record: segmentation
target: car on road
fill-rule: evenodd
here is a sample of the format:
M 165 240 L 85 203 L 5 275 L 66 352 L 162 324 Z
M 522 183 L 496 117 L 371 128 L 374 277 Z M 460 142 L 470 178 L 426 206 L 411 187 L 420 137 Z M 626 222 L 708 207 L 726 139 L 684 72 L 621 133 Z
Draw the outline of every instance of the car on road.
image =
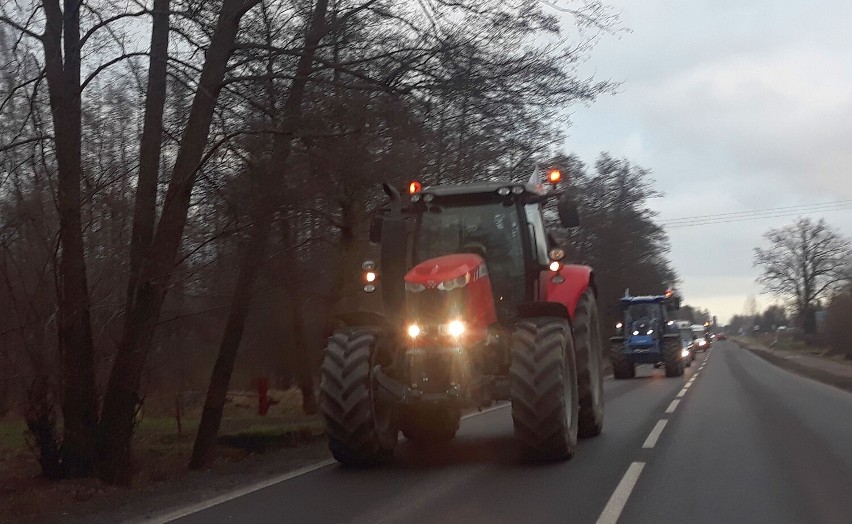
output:
M 698 324 L 693 324 L 691 327 L 693 342 L 693 353 L 700 351 L 705 352 L 710 348 L 712 343 L 705 338 L 705 326 Z
M 719 333 L 715 335 L 716 340 L 717 340 L 723 341 L 728 339 L 725 333 Z

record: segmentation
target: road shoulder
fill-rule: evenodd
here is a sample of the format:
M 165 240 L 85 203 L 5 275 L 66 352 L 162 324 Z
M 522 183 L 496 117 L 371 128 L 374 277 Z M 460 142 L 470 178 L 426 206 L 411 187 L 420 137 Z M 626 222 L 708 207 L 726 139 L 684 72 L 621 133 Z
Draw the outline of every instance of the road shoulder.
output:
M 801 355 L 791 351 L 775 350 L 761 345 L 752 341 L 738 339 L 731 341 L 740 347 L 748 350 L 767 361 L 777 366 L 797 374 L 852 393 L 852 365 L 814 356 Z

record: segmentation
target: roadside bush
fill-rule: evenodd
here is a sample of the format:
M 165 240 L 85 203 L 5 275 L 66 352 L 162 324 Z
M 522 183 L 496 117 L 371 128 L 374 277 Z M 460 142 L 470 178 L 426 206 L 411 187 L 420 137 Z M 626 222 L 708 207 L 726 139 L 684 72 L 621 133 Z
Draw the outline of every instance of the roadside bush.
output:
M 848 359 L 852 360 L 852 345 L 849 338 L 849 319 L 852 319 L 852 286 L 846 288 L 847 289 L 835 296 L 828 307 L 825 332 L 829 343 L 835 353 L 843 354 Z

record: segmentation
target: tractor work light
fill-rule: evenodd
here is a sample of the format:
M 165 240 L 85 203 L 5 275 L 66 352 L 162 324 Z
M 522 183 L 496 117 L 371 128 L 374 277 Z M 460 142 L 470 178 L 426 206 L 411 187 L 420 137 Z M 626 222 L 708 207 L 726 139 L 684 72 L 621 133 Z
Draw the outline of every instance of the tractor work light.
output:
M 418 337 L 421 333 L 421 328 L 416 324 L 410 324 L 407 329 L 407 334 L 408 332 L 409 337 L 413 339 Z
M 409 184 L 408 188 L 409 190 L 409 194 L 414 194 L 419 193 L 422 189 L 422 184 L 418 181 L 411 181 Z
M 464 323 L 460 320 L 452 320 L 447 326 L 447 331 L 451 336 L 456 337 L 460 337 L 464 333 L 465 329 Z

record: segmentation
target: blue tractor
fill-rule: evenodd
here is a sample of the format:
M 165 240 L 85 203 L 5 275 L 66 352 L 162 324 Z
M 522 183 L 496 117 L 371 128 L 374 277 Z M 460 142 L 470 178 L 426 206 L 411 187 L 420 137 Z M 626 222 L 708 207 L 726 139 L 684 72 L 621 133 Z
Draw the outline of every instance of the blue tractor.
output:
M 665 368 L 666 377 L 682 376 L 689 357 L 688 351 L 684 350 L 680 335 L 674 321 L 668 319 L 668 312 L 680 308 L 680 299 L 669 290 L 664 295 L 646 296 L 630 296 L 628 291 L 619 301 L 624 317 L 616 326 L 618 334 L 610 339 L 610 357 L 615 379 L 625 379 L 634 377 L 636 364 L 649 364 Z

